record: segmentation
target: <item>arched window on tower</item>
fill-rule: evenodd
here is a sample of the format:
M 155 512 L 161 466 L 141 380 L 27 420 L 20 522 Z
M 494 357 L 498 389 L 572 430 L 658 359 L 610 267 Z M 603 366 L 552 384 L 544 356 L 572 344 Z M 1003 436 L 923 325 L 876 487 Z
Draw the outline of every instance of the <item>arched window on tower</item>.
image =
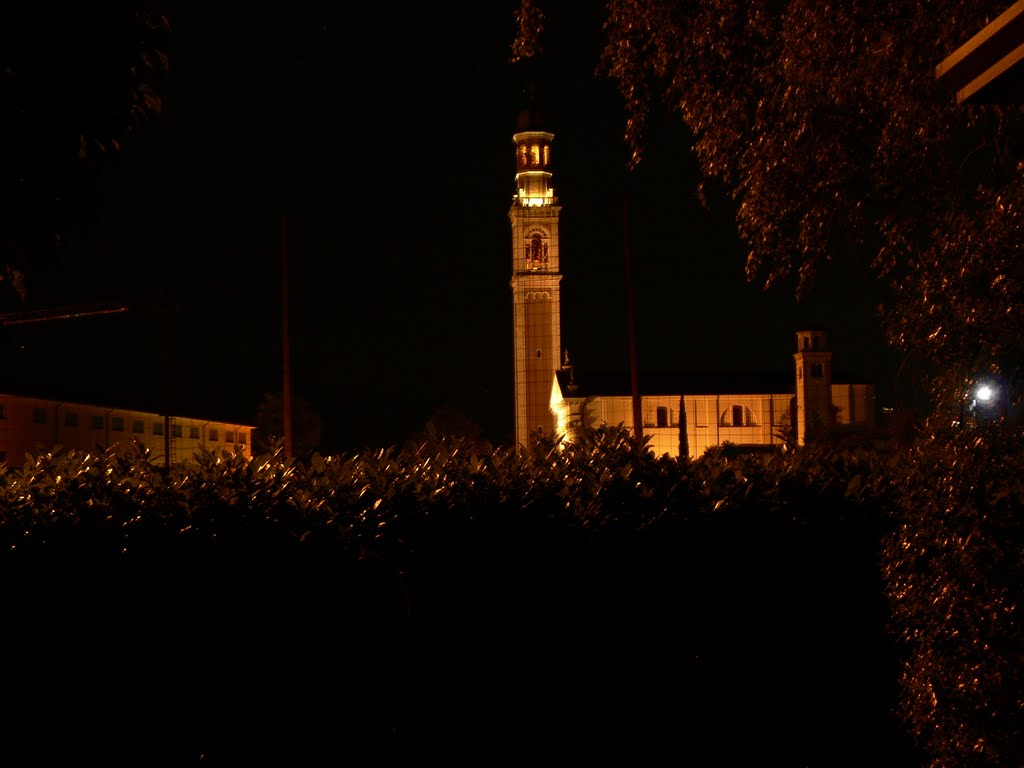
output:
M 533 234 L 527 247 L 527 268 L 536 270 L 547 267 L 547 244 L 543 241 L 543 237 L 538 233 Z
M 823 378 L 823 364 L 820 362 L 812 362 L 810 369 L 810 374 L 812 378 Z

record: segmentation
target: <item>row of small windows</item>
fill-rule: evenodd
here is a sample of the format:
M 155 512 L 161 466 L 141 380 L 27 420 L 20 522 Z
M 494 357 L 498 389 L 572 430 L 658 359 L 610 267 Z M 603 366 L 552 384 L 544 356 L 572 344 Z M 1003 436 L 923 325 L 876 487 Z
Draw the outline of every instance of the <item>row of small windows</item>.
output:
M 228 430 L 224 431 L 224 442 L 229 443 L 246 444 L 247 438 L 245 430 Z M 48 424 L 48 409 L 44 407 L 33 407 L 32 423 Z M 79 427 L 79 414 L 75 411 L 64 411 L 64 426 L 74 428 Z M 114 432 L 125 432 L 125 418 L 120 416 L 112 416 L 110 420 L 110 429 Z M 132 419 L 130 431 L 134 434 L 145 434 L 145 422 L 141 419 Z M 104 429 L 104 417 L 100 415 L 92 415 L 90 419 L 90 427 L 95 430 Z M 162 436 L 164 432 L 164 421 L 152 421 L 151 432 L 153 436 Z M 182 425 L 175 423 L 170 425 L 170 436 L 177 438 L 183 437 Z M 211 427 L 207 432 L 207 440 L 211 442 L 220 442 L 219 430 Z M 189 426 L 189 439 L 200 439 L 200 429 L 196 426 Z M 0 419 L 6 419 L 4 404 L 0 403 Z
M 521 144 L 518 149 L 519 163 L 519 168 L 530 167 L 547 166 L 550 162 L 550 146 L 535 144 L 531 145 Z
M 824 365 L 820 362 L 810 362 L 809 374 L 811 378 L 822 378 L 824 375 Z M 803 367 L 798 365 L 798 378 L 802 378 L 803 374 Z
M 750 408 L 739 405 L 733 405 L 721 414 L 719 422 L 720 426 L 746 427 L 757 426 L 753 413 Z M 645 426 L 667 427 L 678 426 L 678 422 L 676 412 L 664 406 L 658 406 L 655 411 L 656 419 L 654 424 L 646 423 Z
M 822 338 L 818 335 L 813 335 L 812 337 L 804 336 L 801 337 L 802 343 L 802 350 L 807 351 L 820 351 L 822 348 Z

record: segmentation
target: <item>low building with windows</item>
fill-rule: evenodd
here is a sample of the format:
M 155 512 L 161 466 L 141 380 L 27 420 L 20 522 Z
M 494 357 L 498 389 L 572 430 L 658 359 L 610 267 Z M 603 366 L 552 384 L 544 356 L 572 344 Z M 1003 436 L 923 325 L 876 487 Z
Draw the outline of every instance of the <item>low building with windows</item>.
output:
M 869 433 L 875 425 L 874 385 L 865 383 L 832 383 L 832 357 L 822 331 L 798 331 L 794 375 L 787 381 L 777 377 L 744 375 L 733 381 L 720 377 L 713 379 L 686 376 L 667 382 L 653 378 L 642 383 L 641 408 L 644 435 L 649 438 L 649 448 L 658 455 L 678 456 L 684 443 L 691 459 L 700 456 L 709 448 L 726 444 L 751 449 L 780 449 L 822 439 Z M 578 380 L 572 366 L 564 365 L 554 376 L 550 406 L 556 420 L 556 432 L 570 442 L 578 439 L 582 430 L 603 425 L 633 425 L 633 400 L 627 380 L 595 376 Z
M 59 446 L 65 449 L 93 450 L 97 448 L 127 450 L 137 443 L 146 447 L 157 461 L 179 462 L 190 458 L 201 449 L 241 451 L 250 458 L 253 425 L 215 421 L 143 411 L 9 394 L 0 394 L 0 462 L 19 465 L 27 454 L 33 454 Z

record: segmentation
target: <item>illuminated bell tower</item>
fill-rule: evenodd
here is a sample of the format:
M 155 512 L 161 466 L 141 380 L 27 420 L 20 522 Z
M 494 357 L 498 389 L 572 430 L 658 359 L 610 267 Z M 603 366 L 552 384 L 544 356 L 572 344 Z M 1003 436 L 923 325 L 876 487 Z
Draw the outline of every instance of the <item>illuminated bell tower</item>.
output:
M 555 373 L 560 366 L 561 345 L 560 328 L 560 290 L 558 222 L 560 210 L 551 185 L 550 150 L 554 135 L 537 129 L 534 112 L 527 111 L 521 114 L 514 137 L 516 164 L 516 193 L 509 214 L 512 231 L 512 286 L 514 311 L 516 445 L 528 446 L 537 434 L 552 436 L 555 430 L 555 417 L 549 406 Z
M 830 429 L 835 424 L 835 415 L 831 395 L 831 376 L 832 354 L 827 348 L 825 333 L 818 331 L 799 331 L 797 335 L 797 351 L 794 356 L 796 367 L 796 436 L 798 445 L 804 445 L 818 433 Z

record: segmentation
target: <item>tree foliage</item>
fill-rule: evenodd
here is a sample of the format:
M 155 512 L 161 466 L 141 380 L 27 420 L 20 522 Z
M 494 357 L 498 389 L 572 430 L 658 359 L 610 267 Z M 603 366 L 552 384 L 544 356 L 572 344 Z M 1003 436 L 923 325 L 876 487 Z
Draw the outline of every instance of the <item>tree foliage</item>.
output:
M 1024 529 L 1020 513 L 1024 505 L 1024 453 L 1019 438 L 991 428 L 930 440 L 908 453 L 898 470 L 903 486 L 896 496 L 896 528 L 883 549 L 882 574 L 893 612 L 894 626 L 908 651 L 901 677 L 901 711 L 918 741 L 926 748 L 933 766 L 989 766 L 1020 765 L 1024 757 L 1024 674 L 1020 663 L 1024 655 L 1024 621 L 1020 601 L 1024 579 Z
M 680 396 L 679 417 L 679 422 L 678 426 L 679 434 L 679 457 L 684 459 L 690 456 L 688 437 L 688 429 L 685 405 L 684 396 Z
M 665 107 L 679 115 L 693 135 L 693 149 L 704 179 L 725 190 L 735 206 L 737 231 L 748 247 L 746 270 L 749 281 L 766 286 L 794 279 L 799 293 L 811 291 L 816 274 L 833 259 L 845 259 L 856 269 L 872 270 L 892 293 L 883 309 L 886 328 L 893 343 L 934 363 L 934 390 L 942 404 L 954 409 L 966 383 L 980 371 L 1001 373 L 1014 382 L 1021 380 L 1021 304 L 1024 275 L 1020 255 L 1024 194 L 1020 137 L 1024 122 L 1018 105 L 957 105 L 953 93 L 935 80 L 935 66 L 1005 8 L 1005 3 L 977 0 L 893 3 L 882 0 L 851 0 L 825 5 L 809 0 L 607 0 L 604 27 L 608 37 L 599 69 L 618 83 L 626 107 L 625 136 L 638 163 L 643 155 L 645 120 L 653 109 Z
M 25 270 L 52 255 L 75 221 L 75 209 L 89 201 L 88 163 L 93 159 L 119 151 L 125 138 L 159 114 L 163 108 L 162 81 L 169 67 L 169 20 L 148 0 L 133 2 L 104 3 L 98 6 L 72 5 L 55 12 L 47 6 L 33 3 L 7 3 L 0 14 L 0 170 L 0 202 L 5 210 L 0 236 L 0 263 L 4 264 L 6 282 L 25 297 Z

